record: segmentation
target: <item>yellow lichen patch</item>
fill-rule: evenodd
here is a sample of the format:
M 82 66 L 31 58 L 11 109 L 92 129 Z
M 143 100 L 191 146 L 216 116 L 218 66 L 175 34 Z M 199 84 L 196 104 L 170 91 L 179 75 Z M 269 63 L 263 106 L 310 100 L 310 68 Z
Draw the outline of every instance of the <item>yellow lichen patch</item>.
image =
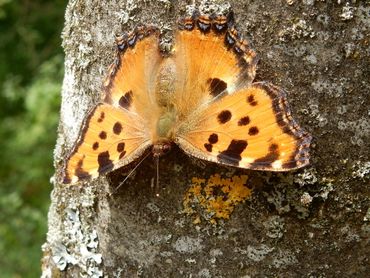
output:
M 251 190 L 246 185 L 248 177 L 246 175 L 234 176 L 231 178 L 223 178 L 218 174 L 217 174 L 210 177 L 208 180 L 195 177 L 192 180 L 192 184 L 185 194 L 183 203 L 184 207 L 184 212 L 194 216 L 194 224 L 201 223 L 201 217 L 216 225 L 218 219 L 229 219 L 231 214 L 237 204 L 245 201 L 251 195 Z

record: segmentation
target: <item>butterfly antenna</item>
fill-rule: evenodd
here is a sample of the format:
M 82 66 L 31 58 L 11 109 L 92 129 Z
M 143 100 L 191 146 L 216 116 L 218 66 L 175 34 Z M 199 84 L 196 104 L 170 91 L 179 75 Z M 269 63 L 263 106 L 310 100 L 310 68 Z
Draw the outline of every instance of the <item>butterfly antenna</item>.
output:
M 159 197 L 159 156 L 156 156 L 156 196 Z
M 112 194 L 116 193 L 117 191 L 126 181 L 133 173 L 143 162 L 151 153 L 150 151 L 149 153 L 142 158 L 137 164 L 128 174 L 124 179 L 115 189 Z

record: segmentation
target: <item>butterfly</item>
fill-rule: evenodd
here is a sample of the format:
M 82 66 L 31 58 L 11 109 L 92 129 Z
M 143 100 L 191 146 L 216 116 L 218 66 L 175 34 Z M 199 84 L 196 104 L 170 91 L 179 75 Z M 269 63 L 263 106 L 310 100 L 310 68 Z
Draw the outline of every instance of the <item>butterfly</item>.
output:
M 236 29 L 232 13 L 225 15 L 212 16 L 195 13 L 193 16 L 180 19 L 174 35 L 174 46 L 170 53 L 162 54 L 159 45 L 160 31 L 155 26 L 140 26 L 130 33 L 121 34 L 116 37 L 116 57 L 103 84 L 103 92 L 101 100 L 88 114 L 84 121 L 78 138 L 62 169 L 62 183 L 69 184 L 92 179 L 129 164 L 141 157 L 149 148 L 155 157 L 161 156 L 168 151 L 174 143 L 190 156 L 225 165 L 257 170 L 276 171 L 288 171 L 306 166 L 309 162 L 309 151 L 311 135 L 302 129 L 292 117 L 284 90 L 267 82 L 253 82 L 256 73 L 257 55 L 248 42 L 244 40 Z

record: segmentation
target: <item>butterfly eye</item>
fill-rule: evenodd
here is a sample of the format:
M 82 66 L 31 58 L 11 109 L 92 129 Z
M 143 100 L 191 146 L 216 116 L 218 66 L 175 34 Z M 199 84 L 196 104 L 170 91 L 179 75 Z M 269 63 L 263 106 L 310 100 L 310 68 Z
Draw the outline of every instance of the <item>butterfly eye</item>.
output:
M 165 154 L 169 153 L 171 149 L 171 145 L 164 145 L 162 150 L 163 152 L 163 154 Z

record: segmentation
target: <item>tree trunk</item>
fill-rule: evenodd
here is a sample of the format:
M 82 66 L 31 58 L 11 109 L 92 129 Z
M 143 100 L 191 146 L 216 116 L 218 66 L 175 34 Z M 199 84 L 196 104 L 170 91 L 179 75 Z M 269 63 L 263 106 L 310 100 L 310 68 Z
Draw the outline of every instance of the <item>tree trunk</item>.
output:
M 156 166 L 152 158 L 147 158 L 120 188 L 116 189 L 129 169 L 119 169 L 88 184 L 66 186 L 54 182 L 48 221 L 49 227 L 42 261 L 43 277 L 207 277 L 367 277 L 370 270 L 368 247 L 370 214 L 369 203 L 370 142 L 369 27 L 368 6 L 362 1 L 343 3 L 345 1 L 246 1 L 230 1 L 239 30 L 252 42 L 260 58 L 256 79 L 269 81 L 286 89 L 294 115 L 303 127 L 312 133 L 314 140 L 311 153 L 311 166 L 303 170 L 285 174 L 237 170 L 192 159 L 176 148 L 160 159 L 160 189 L 155 189 Z M 155 24 L 161 28 L 165 39 L 170 38 L 178 17 L 185 15 L 187 1 L 103 1 L 71 0 L 66 11 L 63 45 L 66 54 L 59 136 L 55 152 L 55 164 L 58 171 L 78 134 L 81 123 L 87 112 L 100 98 L 102 82 L 109 64 L 113 62 L 115 33 L 131 30 L 136 24 Z M 227 4 L 219 5 L 220 1 L 195 1 L 202 11 L 225 9 Z M 237 193 L 221 191 L 228 181 L 240 189 Z M 217 208 L 212 204 L 215 199 L 220 200 Z

